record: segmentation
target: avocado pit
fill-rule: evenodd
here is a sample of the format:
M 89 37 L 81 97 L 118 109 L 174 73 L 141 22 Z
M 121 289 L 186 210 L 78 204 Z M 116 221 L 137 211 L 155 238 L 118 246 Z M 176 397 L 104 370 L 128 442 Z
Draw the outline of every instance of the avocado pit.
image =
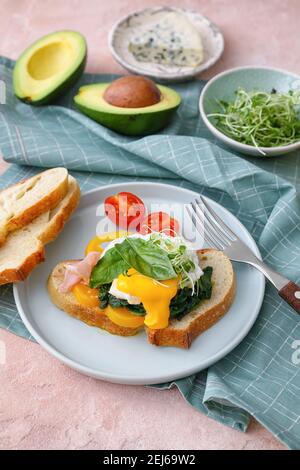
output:
M 129 76 L 122 77 L 112 82 L 105 91 L 103 97 L 106 102 L 114 106 L 124 108 L 141 108 L 154 105 L 161 101 L 161 93 L 159 89 L 153 81 L 141 76 L 131 75 Z
M 130 80 L 129 93 L 123 93 L 124 89 L 122 85 L 121 89 L 123 94 L 114 95 L 112 92 L 117 82 L 123 84 L 124 80 L 119 80 L 113 83 L 96 83 L 82 86 L 74 98 L 75 105 L 85 115 L 104 126 L 121 134 L 135 136 L 154 134 L 166 126 L 172 118 L 180 104 L 180 95 L 174 90 L 162 85 L 155 85 L 154 90 L 150 80 L 150 89 L 152 92 L 152 99 L 149 101 L 149 95 L 140 90 L 144 90 L 145 80 L 140 77 L 126 77 L 125 85 Z M 138 79 L 140 85 L 143 80 L 142 86 L 136 86 L 136 79 Z M 128 98 L 134 99 L 133 102 L 128 103 Z M 149 91 L 149 82 L 147 78 L 147 86 Z M 125 91 L 129 89 L 125 86 Z

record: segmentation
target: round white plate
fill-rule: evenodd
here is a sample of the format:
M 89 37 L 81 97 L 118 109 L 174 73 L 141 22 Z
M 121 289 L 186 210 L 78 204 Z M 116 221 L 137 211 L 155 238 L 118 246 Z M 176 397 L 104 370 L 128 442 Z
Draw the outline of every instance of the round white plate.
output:
M 119 383 L 134 384 L 151 384 L 169 381 L 187 376 L 208 367 L 231 351 L 246 336 L 257 317 L 263 300 L 265 281 L 263 275 L 249 266 L 236 263 L 234 267 L 237 278 L 237 291 L 235 300 L 228 313 L 216 324 L 196 339 L 189 350 L 157 347 L 148 343 L 144 332 L 132 337 L 123 337 L 115 336 L 95 327 L 91 327 L 61 311 L 50 302 L 46 287 L 46 281 L 53 267 L 62 260 L 81 258 L 87 243 L 95 234 L 97 224 L 105 219 L 98 213 L 106 197 L 119 191 L 130 191 L 142 198 L 148 208 L 153 202 L 163 209 L 165 204 L 187 204 L 198 195 L 192 191 L 165 184 L 141 182 L 106 186 L 89 192 L 83 195 L 78 209 L 56 241 L 47 246 L 46 261 L 35 269 L 26 282 L 14 285 L 14 294 L 17 307 L 21 317 L 32 336 L 49 352 L 64 363 L 77 370 L 93 377 Z M 249 247 L 259 256 L 259 251 L 252 237 L 241 223 L 229 212 L 217 203 L 210 201 L 213 208 Z
M 172 7 L 155 7 L 145 9 L 128 15 L 120 20 L 112 29 L 109 36 L 109 45 L 111 52 L 114 57 L 124 68 L 133 73 L 141 74 L 157 80 L 164 81 L 175 82 L 189 80 L 210 67 L 218 60 L 223 52 L 224 46 L 224 38 L 217 26 L 204 16 L 197 12 L 180 8 Z M 128 48 L 131 39 L 133 35 L 148 23 L 153 21 L 154 16 L 158 20 L 160 16 L 170 11 L 174 11 L 186 16 L 189 21 L 198 29 L 203 43 L 204 53 L 204 60 L 198 67 L 187 67 L 173 66 L 137 61 Z

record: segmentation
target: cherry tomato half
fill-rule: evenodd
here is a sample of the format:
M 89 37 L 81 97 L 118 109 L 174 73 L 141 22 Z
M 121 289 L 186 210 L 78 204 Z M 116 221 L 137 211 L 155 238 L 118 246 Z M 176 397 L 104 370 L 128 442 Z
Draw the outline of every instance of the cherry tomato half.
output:
M 120 192 L 120 193 L 110 196 L 105 199 L 105 212 L 109 219 L 118 226 L 122 228 L 129 229 L 134 231 L 139 229 L 141 221 L 144 219 L 146 211 L 143 201 L 137 196 L 131 193 L 127 192 Z
M 179 224 L 177 220 L 171 217 L 165 212 L 155 212 L 149 214 L 141 223 L 140 233 L 145 234 L 153 232 L 159 232 L 163 231 L 166 235 L 171 236 L 175 236 L 179 231 Z

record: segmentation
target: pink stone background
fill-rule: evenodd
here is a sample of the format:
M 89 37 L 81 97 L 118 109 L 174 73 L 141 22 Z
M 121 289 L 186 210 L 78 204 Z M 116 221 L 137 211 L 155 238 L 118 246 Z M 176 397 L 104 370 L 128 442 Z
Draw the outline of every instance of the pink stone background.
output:
M 83 376 L 62 365 L 37 345 L 0 330 L 0 348 L 6 350 L 6 359 L 0 355 L 0 449 L 212 449 L 284 449 L 281 444 L 256 422 L 252 422 L 249 431 L 245 434 L 232 430 L 204 416 L 185 403 L 177 390 L 164 391 L 110 384 Z M 210 17 L 223 31 L 225 38 L 225 53 L 219 62 L 202 77 L 208 78 L 227 68 L 246 64 L 278 66 L 300 74 L 300 37 L 299 32 L 300 0 L 179 0 L 175 1 L 131 0 L 0 0 L 0 54 L 15 58 L 22 52 L 23 48 L 42 35 L 60 29 L 77 29 L 86 36 L 89 49 L 87 70 L 95 72 L 123 72 L 122 68 L 111 58 L 107 44 L 107 35 L 113 23 L 130 11 L 148 6 L 164 4 L 194 9 Z M 0 172 L 7 166 L 0 160 Z

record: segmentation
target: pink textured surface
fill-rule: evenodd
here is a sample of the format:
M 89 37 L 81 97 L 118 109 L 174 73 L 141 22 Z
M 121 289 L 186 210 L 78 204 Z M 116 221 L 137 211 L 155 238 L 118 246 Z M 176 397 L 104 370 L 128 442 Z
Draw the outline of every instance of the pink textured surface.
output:
M 243 434 L 216 423 L 193 409 L 184 402 L 177 390 L 165 391 L 109 384 L 85 377 L 60 364 L 37 345 L 0 330 L 0 345 L 5 347 L 7 359 L 0 364 L 1 399 L 0 404 L 0 448 L 25 449 L 157 449 L 283 449 L 282 445 L 256 422 L 252 422 L 248 432 Z M 1 0 L 0 28 L 1 32 L 0 54 L 15 58 L 22 52 L 23 48 L 41 35 L 60 29 L 77 29 L 86 36 L 89 48 L 88 71 L 99 72 L 123 72 L 122 68 L 111 59 L 107 45 L 107 33 L 116 20 L 130 11 L 163 3 L 195 9 L 210 17 L 221 29 L 225 36 L 225 52 L 221 60 L 202 77 L 208 78 L 218 72 L 230 67 L 249 64 L 276 66 L 300 73 L 300 64 L 296 52 L 300 46 L 299 26 L 300 4 L 298 0 L 188 0 L 175 1 L 127 0 L 86 0 L 82 2 L 78 0 Z M 4 169 L 6 165 L 2 160 L 0 170 Z

